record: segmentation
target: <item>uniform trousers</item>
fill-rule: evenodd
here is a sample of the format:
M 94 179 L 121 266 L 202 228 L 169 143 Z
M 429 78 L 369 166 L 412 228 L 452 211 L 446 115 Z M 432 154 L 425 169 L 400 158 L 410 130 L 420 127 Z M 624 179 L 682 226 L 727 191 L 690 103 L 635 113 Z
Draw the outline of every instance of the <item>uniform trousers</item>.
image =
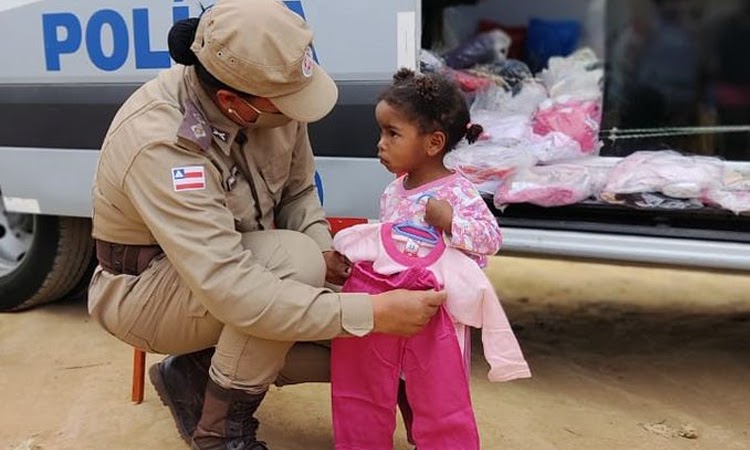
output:
M 110 334 L 131 345 L 151 353 L 182 354 L 216 346 L 210 370 L 210 377 L 222 387 L 256 393 L 264 392 L 270 384 L 282 385 L 306 382 L 327 382 L 330 378 L 330 341 L 295 342 L 291 336 L 289 340 L 269 340 L 242 333 L 214 318 L 192 293 L 167 258 L 162 255 L 153 260 L 147 269 L 138 276 L 112 274 L 97 267 L 89 292 L 89 312 Z M 326 269 L 321 250 L 313 240 L 301 233 L 287 230 L 255 231 L 243 234 L 242 245 L 251 251 L 256 261 L 282 279 L 291 279 L 317 287 L 323 287 Z

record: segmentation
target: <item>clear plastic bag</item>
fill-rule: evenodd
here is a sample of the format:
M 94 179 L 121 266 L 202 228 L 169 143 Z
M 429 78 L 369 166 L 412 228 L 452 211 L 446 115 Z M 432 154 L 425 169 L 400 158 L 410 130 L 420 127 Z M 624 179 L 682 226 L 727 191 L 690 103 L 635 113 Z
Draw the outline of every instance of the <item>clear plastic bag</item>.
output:
M 521 143 L 525 143 L 532 139 L 533 134 L 529 119 L 521 115 L 509 115 L 505 116 L 496 111 L 488 110 L 474 110 L 471 114 L 471 121 L 482 126 L 484 130 L 482 139 L 488 140 L 496 144 L 508 146 L 514 146 Z
M 499 208 L 511 203 L 529 203 L 545 207 L 560 206 L 575 204 L 598 195 L 606 182 L 607 176 L 611 166 L 601 159 L 595 158 L 583 158 L 573 161 L 551 165 L 519 169 L 506 177 L 495 192 L 494 201 L 495 206 Z
M 722 160 L 717 158 L 701 156 L 684 156 L 676 151 L 643 151 L 634 153 L 619 161 L 612 170 L 604 190 L 603 195 L 613 196 L 617 194 L 625 194 L 651 192 L 661 193 L 673 198 L 682 199 L 694 199 L 701 198 L 705 192 L 722 188 L 723 183 L 724 167 Z
M 709 190 L 704 196 L 703 201 L 709 205 L 713 205 L 732 212 L 736 214 L 750 213 L 750 190 L 742 191 L 734 191 L 719 189 L 715 189 L 713 190 Z
M 475 184 L 483 192 L 494 194 L 498 185 L 504 178 L 517 169 L 534 166 L 537 162 L 536 158 L 523 148 L 512 146 L 504 146 L 488 141 L 480 141 L 471 145 L 463 145 L 448 153 L 444 159 L 444 164 L 450 169 L 458 171 Z
M 569 97 L 578 101 L 596 101 L 601 99 L 603 90 L 602 82 L 605 72 L 599 68 L 594 68 L 598 63 L 598 59 L 591 49 L 586 48 L 578 51 L 568 57 L 554 57 L 549 59 L 549 67 L 541 72 L 540 77 L 544 85 L 548 90 L 550 98 L 556 99 L 562 97 Z
M 445 63 L 444 59 L 435 53 L 421 48 L 420 53 L 420 68 L 421 72 L 432 73 L 436 73 L 441 71 L 445 67 Z
M 469 68 L 477 64 L 484 64 L 491 63 L 505 59 L 507 55 L 511 42 L 510 37 L 504 32 L 498 29 L 487 32 L 478 34 L 460 46 L 444 55 L 447 65 L 455 69 L 464 69 Z
M 586 152 L 583 152 L 579 143 L 565 134 L 560 132 L 551 132 L 543 136 L 535 135 L 532 131 L 532 136 L 526 144 L 526 148 L 542 163 L 550 163 L 558 161 L 574 159 L 584 157 L 590 154 Z
M 601 106 L 599 102 L 592 101 L 562 100 L 558 102 L 550 101 L 542 103 L 533 120 L 533 131 L 542 137 L 552 132 L 560 132 L 575 140 L 580 146 L 581 152 L 585 155 L 592 155 L 597 154 L 600 148 L 599 135 L 601 116 Z
M 473 121 L 475 113 L 481 110 L 494 112 L 499 117 L 505 117 L 515 115 L 523 116 L 529 119 L 535 114 L 541 104 L 548 98 L 545 87 L 532 80 L 527 80 L 522 83 L 520 91 L 514 95 L 512 92 L 495 85 L 490 85 L 485 89 L 478 91 L 470 110 Z M 482 122 L 476 122 L 484 125 Z

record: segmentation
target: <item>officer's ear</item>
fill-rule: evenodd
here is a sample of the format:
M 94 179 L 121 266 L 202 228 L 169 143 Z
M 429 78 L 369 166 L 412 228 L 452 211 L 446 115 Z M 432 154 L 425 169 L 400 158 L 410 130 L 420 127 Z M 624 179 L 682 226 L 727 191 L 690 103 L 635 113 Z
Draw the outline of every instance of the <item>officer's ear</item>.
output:
M 224 89 L 220 89 L 216 91 L 215 96 L 218 104 L 223 111 L 227 111 L 231 108 L 235 108 L 235 104 L 238 98 L 237 94 L 229 90 Z

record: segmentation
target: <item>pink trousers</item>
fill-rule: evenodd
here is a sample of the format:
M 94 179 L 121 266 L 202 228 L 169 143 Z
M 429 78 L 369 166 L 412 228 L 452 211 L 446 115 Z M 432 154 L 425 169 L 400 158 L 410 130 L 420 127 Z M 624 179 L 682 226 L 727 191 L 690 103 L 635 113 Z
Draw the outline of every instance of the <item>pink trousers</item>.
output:
M 472 408 L 465 362 L 459 347 L 453 322 L 442 306 L 439 311 L 419 334 L 407 339 L 373 332 L 365 337 L 336 338 L 332 343 L 331 388 L 335 449 L 340 450 L 392 450 L 396 419 L 397 394 L 400 376 L 404 375 L 407 397 L 413 411 L 412 435 L 419 450 L 474 450 L 480 448 L 477 428 Z M 415 267 L 394 275 L 386 276 L 374 273 L 371 263 L 357 263 L 342 290 L 352 292 L 378 293 L 398 288 L 419 289 L 439 288 L 433 274 L 422 268 Z

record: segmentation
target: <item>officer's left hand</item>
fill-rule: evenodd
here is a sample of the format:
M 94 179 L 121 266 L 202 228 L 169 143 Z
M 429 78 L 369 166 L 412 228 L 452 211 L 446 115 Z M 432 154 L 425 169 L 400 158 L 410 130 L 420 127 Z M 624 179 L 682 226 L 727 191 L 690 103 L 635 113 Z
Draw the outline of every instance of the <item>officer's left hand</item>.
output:
M 351 271 L 351 262 L 342 254 L 336 251 L 332 250 L 323 252 L 323 256 L 325 260 L 327 269 L 326 272 L 326 282 L 337 285 L 342 285 L 348 277 Z
M 453 209 L 450 203 L 444 200 L 440 200 L 433 198 L 429 198 L 425 208 L 425 222 L 450 234 L 452 227 Z

